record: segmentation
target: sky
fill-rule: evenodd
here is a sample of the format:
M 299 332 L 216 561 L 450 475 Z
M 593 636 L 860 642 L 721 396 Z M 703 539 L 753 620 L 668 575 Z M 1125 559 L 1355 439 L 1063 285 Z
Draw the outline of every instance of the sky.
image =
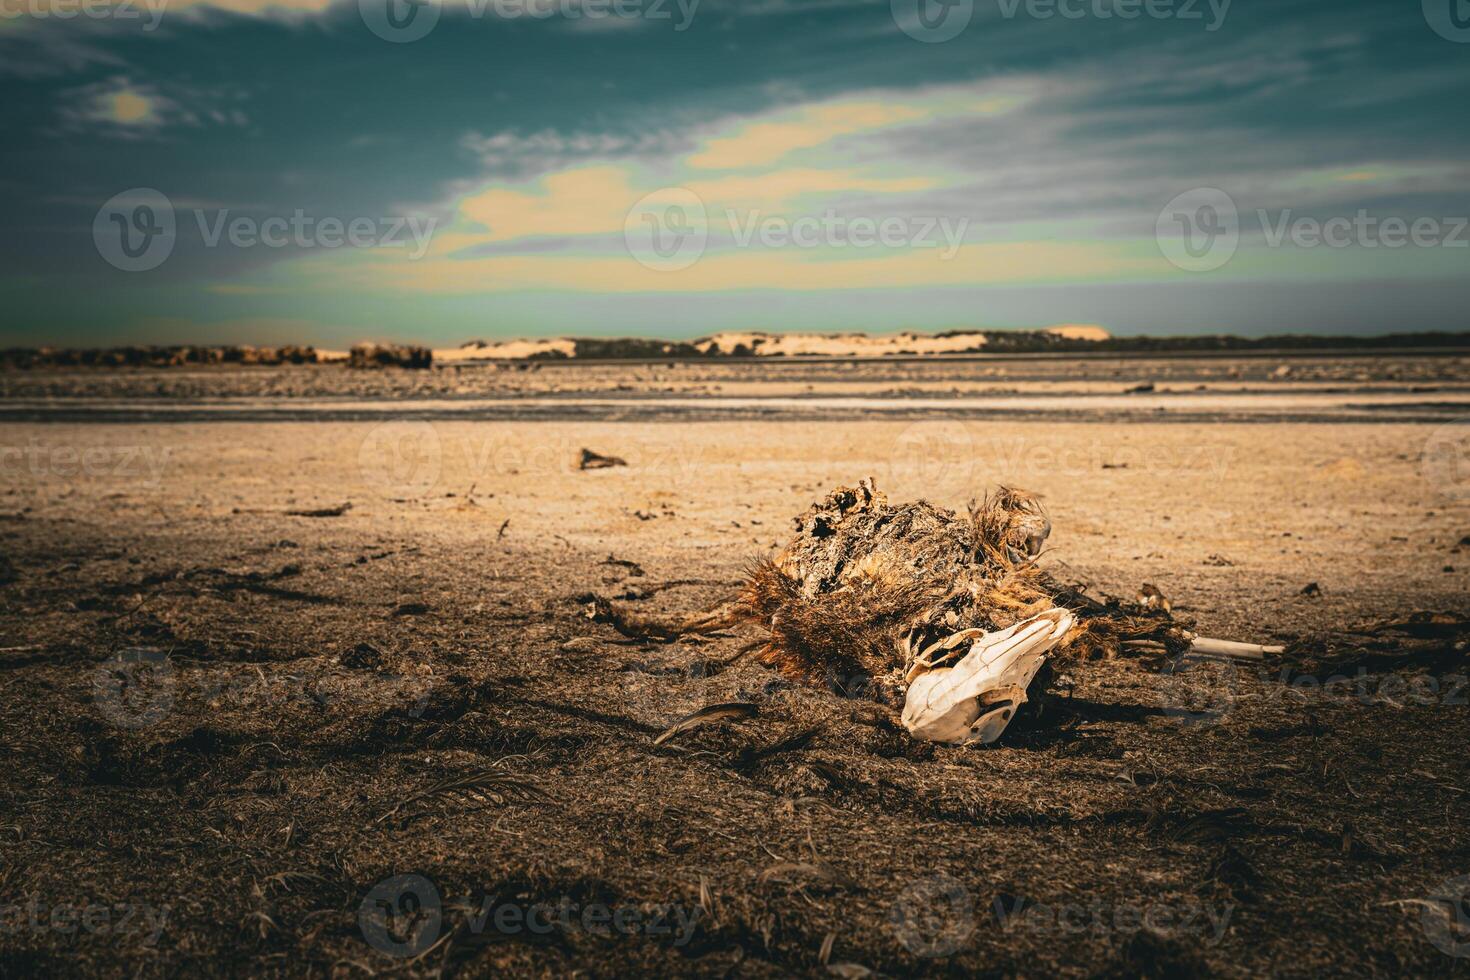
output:
M 1463 0 L 304 0 L 0 0 L 0 208 L 0 346 L 304 342 L 330 347 L 371 339 L 451 345 L 474 339 L 572 335 L 689 338 L 726 330 L 895 332 L 1097 323 L 1118 334 L 1357 334 L 1470 329 L 1470 128 L 1470 5 Z

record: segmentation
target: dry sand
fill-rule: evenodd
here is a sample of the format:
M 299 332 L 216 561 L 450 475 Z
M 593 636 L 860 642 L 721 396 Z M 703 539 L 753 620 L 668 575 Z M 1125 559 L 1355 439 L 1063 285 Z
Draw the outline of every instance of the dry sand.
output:
M 492 379 L 542 380 L 509 398 L 549 400 L 545 372 L 387 374 L 150 372 L 7 375 L 0 533 L 14 580 L 0 588 L 1 906 L 2 972 L 409 972 L 753 975 L 907 973 L 1224 975 L 1449 972 L 1464 941 L 1426 899 L 1444 881 L 1470 873 L 1470 846 L 1461 817 L 1470 783 L 1463 633 L 1413 647 L 1367 625 L 1425 610 L 1470 613 L 1470 489 L 1461 369 L 1427 357 L 1347 382 L 1417 406 L 1390 421 L 1300 403 L 1228 422 L 1202 404 L 1182 423 L 1108 407 L 1038 406 L 1026 417 L 925 406 L 897 419 L 851 408 L 767 410 L 759 420 L 664 404 L 618 422 L 557 408 L 530 420 L 486 410 L 470 420 L 422 399 L 453 382 L 486 399 Z M 1046 560 L 1099 595 L 1127 596 L 1150 581 L 1207 634 L 1294 646 L 1260 670 L 1204 664 L 1178 675 L 1141 660 L 1060 665 L 1052 696 L 989 750 L 917 745 L 860 698 L 790 685 L 736 656 L 747 636 L 666 645 L 632 641 L 583 618 L 582 595 L 594 591 L 655 609 L 694 608 L 718 598 L 827 488 L 871 474 L 893 499 L 925 496 L 951 507 L 1000 482 L 1039 492 L 1056 526 Z M 588 396 L 621 370 L 633 404 L 673 385 L 850 384 L 851 367 L 790 366 L 796 381 L 705 366 L 564 369 L 555 382 Z M 420 921 L 435 945 L 419 959 L 393 957 L 363 938 L 360 909 L 405 894 L 395 875 L 423 875 L 441 895 L 442 917 Z M 169 909 L 157 931 L 56 927 L 56 907 Z M 752 701 L 760 715 L 652 744 L 667 724 L 704 703 Z M 572 906 L 544 935 L 475 913 L 489 907 Z M 982 365 L 915 368 L 944 383 L 980 386 Z M 1027 380 L 1062 387 L 1095 379 L 1095 365 L 1075 365 Z M 1215 383 L 1215 362 L 1165 366 L 1178 384 Z M 627 467 L 578 471 L 581 447 L 625 458 Z M 625 911 L 622 934 L 579 918 L 599 907 Z M 112 422 L 76 421 L 91 397 L 113 399 Z M 654 907 L 673 905 L 690 929 L 650 929 Z M 1102 380 L 1130 385 L 1166 369 L 1148 364 Z M 206 408 L 182 384 L 233 396 Z M 135 662 L 120 672 L 103 662 L 128 649 Z M 353 401 L 399 399 L 388 415 Z M 479 790 L 442 784 L 479 772 Z

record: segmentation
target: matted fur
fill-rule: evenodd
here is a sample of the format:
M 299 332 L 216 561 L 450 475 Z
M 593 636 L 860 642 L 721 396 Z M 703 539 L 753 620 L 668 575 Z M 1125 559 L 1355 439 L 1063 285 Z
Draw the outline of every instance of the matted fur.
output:
M 796 537 L 773 559 L 753 565 L 739 600 L 748 621 L 767 634 L 757 657 L 788 676 L 830 680 L 860 671 L 883 685 L 897 687 L 917 654 L 934 641 L 966 629 L 999 630 L 1054 604 L 1034 559 L 1051 527 L 1034 496 L 1005 487 L 972 506 L 966 518 L 923 501 L 894 506 L 867 480 L 853 488 L 839 487 L 796 520 Z
M 1067 657 L 1115 656 L 1123 639 L 1145 638 L 1163 641 L 1170 649 L 1188 647 L 1184 632 L 1163 613 L 1148 614 L 1102 603 L 1057 582 L 1036 565 L 1051 526 L 1037 498 L 1025 491 L 1003 487 L 972 504 L 964 517 L 921 500 L 893 506 L 869 479 L 853 487 L 838 487 L 794 521 L 796 535 L 775 557 L 751 563 L 737 597 L 710 612 L 672 618 L 635 616 L 596 599 L 591 613 L 626 633 L 661 638 L 747 625 L 763 633 L 755 656 L 785 676 L 847 688 L 871 680 L 894 695 L 901 691 L 906 673 L 920 653 L 938 641 L 968 629 L 997 631 L 1059 604 L 1078 613 L 1078 624 L 1052 656 Z

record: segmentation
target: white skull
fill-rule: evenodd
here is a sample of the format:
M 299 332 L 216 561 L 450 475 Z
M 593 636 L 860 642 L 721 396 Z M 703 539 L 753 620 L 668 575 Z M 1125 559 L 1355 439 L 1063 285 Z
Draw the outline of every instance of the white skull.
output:
M 1000 631 L 985 634 L 975 640 L 967 655 L 953 666 L 933 668 L 915 678 L 909 686 L 901 721 L 915 738 L 951 744 L 992 743 L 1001 735 L 1026 697 L 1026 689 L 1044 662 L 1047 654 L 1076 623 L 1071 611 L 1054 608 Z

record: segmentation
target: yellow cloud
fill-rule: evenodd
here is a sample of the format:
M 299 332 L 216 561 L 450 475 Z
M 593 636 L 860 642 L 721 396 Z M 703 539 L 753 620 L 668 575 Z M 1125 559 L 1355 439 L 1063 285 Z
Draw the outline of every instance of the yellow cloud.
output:
M 143 124 L 153 121 L 156 117 L 152 101 L 146 96 L 132 89 L 124 89 L 108 95 L 105 99 L 104 112 L 111 121 L 122 124 Z
M 662 189 L 623 166 L 599 165 L 557 172 L 520 187 L 494 186 L 460 201 L 460 218 L 454 230 L 436 236 L 432 253 L 445 254 L 480 243 L 509 241 L 529 237 L 621 234 L 630 209 L 646 194 Z M 933 188 L 936 182 L 929 177 L 871 178 L 854 171 L 810 168 L 691 181 L 679 185 L 698 196 L 711 217 L 729 210 L 782 210 L 803 196 L 859 192 L 872 193 L 912 193 Z
M 921 108 L 872 102 L 835 102 L 782 113 L 768 120 L 745 124 L 729 135 L 706 140 L 703 149 L 687 157 L 687 165 L 701 169 L 737 169 L 772 165 L 794 151 L 819 146 L 841 136 L 876 130 L 922 119 L 927 113 Z
M 467 295 L 514 290 L 553 290 L 595 293 L 892 288 L 1089 279 L 1157 271 L 1158 250 L 1125 243 L 1070 243 L 1031 233 L 1011 244 L 952 242 L 944 249 L 859 249 L 850 247 L 738 249 L 720 235 L 695 265 L 672 273 L 646 268 L 630 256 L 620 242 L 631 214 L 665 191 L 698 197 L 711 229 L 743 213 L 790 217 L 836 206 L 841 195 L 912 195 L 943 188 L 961 176 L 943 172 L 895 173 L 890 167 L 864 166 L 853 154 L 803 152 L 797 165 L 782 163 L 797 150 L 816 151 L 838 138 L 938 118 L 1009 112 L 1031 95 L 1024 84 L 1006 86 L 948 86 L 879 99 L 872 97 L 820 103 L 751 118 L 714 134 L 694 156 L 651 163 L 593 162 L 520 181 L 498 181 L 458 200 L 455 217 L 433 237 L 428 253 L 416 262 L 389 253 L 320 257 L 344 288 Z M 538 237 L 588 239 L 577 251 L 472 256 L 474 246 Z
M 631 187 L 629 173 L 623 168 L 612 166 L 595 166 L 564 171 L 543 177 L 527 190 L 493 187 L 461 202 L 460 211 L 468 219 L 488 229 L 488 236 L 480 236 L 476 241 L 505 241 L 528 236 L 558 236 L 599 234 L 621 230 L 628 211 L 639 196 Z
M 706 138 L 701 149 L 687 157 L 684 162 L 694 169 L 743 169 L 767 167 L 798 151 L 816 148 L 845 136 L 871 133 L 945 117 L 1004 114 L 1013 110 L 1031 96 L 1025 84 L 1010 83 L 1006 87 L 963 85 L 941 86 L 910 93 L 884 93 L 881 97 L 849 98 L 779 110 L 739 124 L 732 131 Z
M 956 85 L 807 104 L 724 125 L 697 152 L 682 160 L 670 159 L 656 173 L 620 163 L 592 163 L 516 183 L 498 183 L 467 196 L 458 203 L 459 220 L 436 236 L 431 254 L 447 255 L 478 244 L 541 236 L 552 237 L 621 234 L 630 209 L 647 194 L 677 185 L 700 198 L 711 218 L 729 210 L 776 212 L 796 206 L 817 207 L 814 197 L 848 194 L 913 194 L 942 187 L 951 176 L 933 173 L 895 176 L 856 166 L 846 156 L 806 154 L 800 166 L 777 166 L 797 150 L 816 150 L 843 136 L 867 133 L 938 118 L 1008 113 L 1033 95 L 1033 86 L 1013 81 L 1003 85 Z
M 738 175 L 687 182 L 683 185 L 699 197 L 707 209 L 718 210 L 727 208 L 777 210 L 792 204 L 797 198 L 806 195 L 864 192 L 871 193 L 912 193 L 932 189 L 938 182 L 928 177 L 880 178 L 865 177 L 851 169 L 788 169 L 748 176 Z
M 840 248 L 806 250 L 788 249 L 709 253 L 678 273 L 649 270 L 627 255 L 600 257 L 556 255 L 500 256 L 469 260 L 440 259 L 367 261 L 339 269 L 353 289 L 383 289 L 442 294 L 464 294 L 516 290 L 556 290 L 617 293 L 636 292 L 703 292 L 754 289 L 821 290 L 857 288 L 897 288 L 1096 279 L 1156 271 L 1158 253 L 1145 245 L 1049 242 L 962 245 L 948 260 L 935 248 L 872 253 Z

